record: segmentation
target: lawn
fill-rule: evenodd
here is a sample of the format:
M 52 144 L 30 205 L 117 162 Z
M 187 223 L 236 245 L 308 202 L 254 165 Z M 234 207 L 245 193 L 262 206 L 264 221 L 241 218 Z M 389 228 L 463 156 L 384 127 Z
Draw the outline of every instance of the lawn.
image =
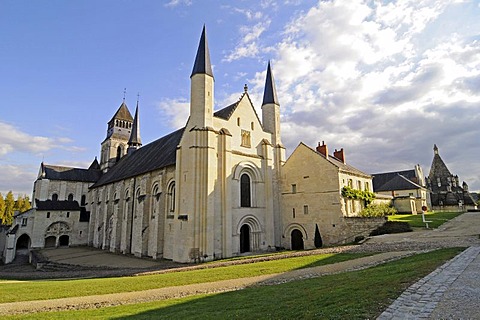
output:
M 441 225 L 447 221 L 453 219 L 463 213 L 459 212 L 429 212 L 425 214 L 425 220 L 432 221 L 429 225 L 429 228 L 437 228 Z M 397 215 L 392 215 L 388 217 L 388 221 L 397 221 L 408 222 L 411 227 L 425 228 L 425 223 L 423 223 L 421 214 L 413 215 L 407 215 L 395 214 Z
M 237 291 L 224 293 L 196 296 L 178 299 L 89 310 L 53 312 L 14 316 L 4 318 L 41 319 L 196 319 L 371 319 L 376 318 L 397 297 L 410 285 L 428 274 L 446 261 L 452 258 L 464 249 L 450 248 L 413 256 L 360 271 L 351 272 L 298 281 L 272 286 L 252 287 Z
M 34 281 L 26 281 L 11 283 L 0 283 L 0 303 L 9 302 L 51 299 L 80 296 L 138 291 L 157 288 L 209 282 L 262 275 L 279 273 L 301 268 L 319 266 L 353 259 L 369 255 L 364 253 L 341 253 L 339 254 L 324 254 L 304 256 L 239 265 L 197 270 L 143 276 L 108 278 L 54 281 L 50 280 Z

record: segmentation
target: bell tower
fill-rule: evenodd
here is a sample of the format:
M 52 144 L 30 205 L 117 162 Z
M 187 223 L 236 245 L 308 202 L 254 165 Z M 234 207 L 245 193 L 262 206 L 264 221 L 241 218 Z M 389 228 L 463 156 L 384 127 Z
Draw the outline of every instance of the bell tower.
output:
M 103 172 L 106 172 L 127 153 L 128 148 L 128 144 L 131 134 L 133 123 L 133 119 L 124 99 L 116 113 L 108 123 L 106 139 L 101 144 L 101 156 L 100 167 Z

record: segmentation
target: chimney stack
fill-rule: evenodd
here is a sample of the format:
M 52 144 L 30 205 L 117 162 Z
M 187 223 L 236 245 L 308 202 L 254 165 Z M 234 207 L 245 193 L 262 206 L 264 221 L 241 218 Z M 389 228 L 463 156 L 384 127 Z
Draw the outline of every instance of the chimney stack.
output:
M 323 142 L 325 141 L 322 141 L 321 145 L 319 141 L 318 145 L 316 149 L 317 151 L 317 152 L 321 153 L 323 155 L 328 159 L 328 150 L 327 145 Z
M 344 150 L 342 147 L 338 152 L 336 148 L 334 152 L 334 157 L 341 161 L 342 162 L 344 163 L 342 164 L 346 164 L 345 156 L 344 151 Z

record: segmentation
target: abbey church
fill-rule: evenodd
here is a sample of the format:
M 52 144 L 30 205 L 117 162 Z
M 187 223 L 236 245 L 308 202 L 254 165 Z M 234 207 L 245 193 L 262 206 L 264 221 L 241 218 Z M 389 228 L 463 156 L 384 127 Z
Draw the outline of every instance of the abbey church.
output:
M 372 177 L 346 164 L 343 148 L 330 156 L 325 144 L 315 150 L 302 144 L 292 153 L 291 160 L 286 160 L 280 132 L 280 107 L 270 62 L 267 67 L 262 106 L 262 121 L 257 115 L 246 86 L 236 102 L 214 112 L 214 81 L 205 28 L 202 32 L 191 75 L 190 102 L 190 115 L 184 127 L 142 146 L 138 103 L 133 117 L 124 101 L 108 123 L 106 137 L 101 144 L 100 161 L 94 160 L 88 169 L 62 167 L 42 164 L 33 191 L 33 209 L 16 216 L 16 223 L 8 234 L 4 257 L 15 257 L 15 250 L 73 245 L 88 245 L 117 253 L 130 254 L 140 257 L 163 258 L 181 262 L 205 261 L 282 248 L 304 249 L 350 241 L 357 235 L 368 232 L 382 221 L 375 220 L 372 226 L 347 220 L 357 215 L 364 205 L 361 201 L 343 198 L 340 189 L 346 185 L 372 192 Z M 320 186 L 316 181 L 330 181 L 328 186 Z M 321 188 L 327 188 L 329 193 L 321 192 Z

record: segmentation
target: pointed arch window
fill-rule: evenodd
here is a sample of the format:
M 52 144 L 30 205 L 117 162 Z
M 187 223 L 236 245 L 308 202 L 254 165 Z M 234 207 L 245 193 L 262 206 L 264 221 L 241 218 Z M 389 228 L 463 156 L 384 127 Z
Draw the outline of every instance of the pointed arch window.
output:
M 175 182 L 171 182 L 168 188 L 167 197 L 168 195 L 168 211 L 170 212 L 174 212 L 175 210 L 175 196 L 176 198 L 175 192 L 176 194 L 175 186 Z
M 72 193 L 71 192 L 68 196 L 67 200 L 69 201 L 73 201 L 74 199 L 74 197 Z
M 117 147 L 116 162 L 118 162 L 119 161 L 122 155 L 122 150 L 121 146 L 119 146 Z
M 52 201 L 58 201 L 58 194 L 54 193 L 53 195 L 52 193 Z
M 240 182 L 240 201 L 241 207 L 251 207 L 251 180 L 249 175 L 245 173 L 241 175 Z

